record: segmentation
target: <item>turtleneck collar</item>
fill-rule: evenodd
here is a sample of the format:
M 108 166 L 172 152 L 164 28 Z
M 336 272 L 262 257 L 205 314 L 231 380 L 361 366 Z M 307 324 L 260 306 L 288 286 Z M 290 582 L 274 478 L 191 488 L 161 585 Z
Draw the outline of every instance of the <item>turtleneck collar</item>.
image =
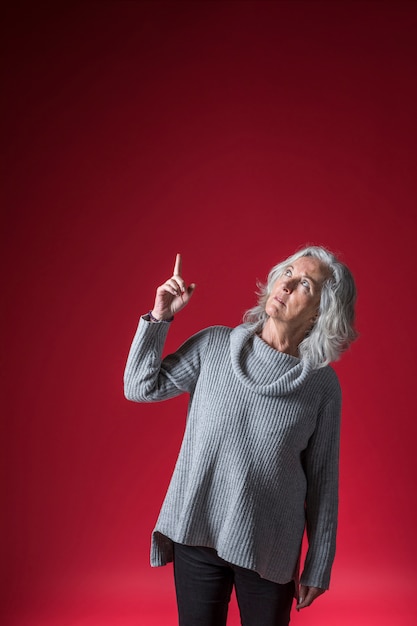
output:
M 298 358 L 276 350 L 263 341 L 257 334 L 260 328 L 258 324 L 242 324 L 232 330 L 230 337 L 230 345 L 232 366 L 234 373 L 246 387 L 257 393 L 270 396 L 286 395 L 294 391 L 305 382 L 312 370 L 311 364 L 307 361 L 303 361 Z

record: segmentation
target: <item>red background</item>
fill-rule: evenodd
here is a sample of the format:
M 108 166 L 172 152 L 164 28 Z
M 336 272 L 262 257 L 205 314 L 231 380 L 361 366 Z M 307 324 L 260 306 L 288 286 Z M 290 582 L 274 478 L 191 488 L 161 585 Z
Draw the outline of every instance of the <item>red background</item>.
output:
M 4 489 L 3 623 L 9 626 L 175 625 L 176 613 L 170 566 L 153 570 L 148 567 L 149 537 L 173 467 L 183 429 L 186 398 L 151 406 L 128 403 L 122 395 L 122 372 L 138 316 L 151 307 L 155 287 L 170 275 L 176 251 L 183 253 L 185 278 L 198 284 L 192 303 L 175 321 L 168 342 L 171 350 L 191 333 L 209 324 L 237 325 L 245 309 L 253 305 L 256 279 L 264 279 L 270 267 L 305 243 L 323 244 L 341 254 L 356 276 L 359 294 L 357 324 L 362 337 L 336 366 L 344 389 L 339 544 L 330 591 L 310 609 L 293 616 L 293 624 L 411 625 L 415 623 L 416 510 L 414 506 L 416 421 L 415 380 L 416 306 L 416 56 L 417 8 L 414 2 L 172 2 L 13 3 L 5 18 L 4 106 L 3 111 L 4 163 L 3 294 L 5 298 L 2 444 Z M 238 624 L 236 606 L 232 604 L 230 624 Z

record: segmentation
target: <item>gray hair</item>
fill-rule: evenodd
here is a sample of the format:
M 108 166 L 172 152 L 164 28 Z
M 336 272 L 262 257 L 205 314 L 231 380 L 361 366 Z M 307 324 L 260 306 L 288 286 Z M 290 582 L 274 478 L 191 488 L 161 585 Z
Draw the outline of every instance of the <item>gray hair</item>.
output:
M 269 317 L 265 311 L 266 302 L 276 281 L 284 272 L 287 267 L 302 257 L 313 257 L 318 259 L 329 268 L 330 276 L 325 281 L 322 286 L 319 310 L 319 315 L 313 327 L 298 347 L 301 360 L 308 360 L 314 369 L 321 368 L 338 359 L 341 355 L 358 336 L 354 328 L 356 292 L 355 282 L 349 269 L 324 247 L 310 246 L 300 250 L 270 270 L 266 284 L 259 284 L 258 305 L 250 309 L 244 314 L 244 321 L 259 324 L 262 328 Z

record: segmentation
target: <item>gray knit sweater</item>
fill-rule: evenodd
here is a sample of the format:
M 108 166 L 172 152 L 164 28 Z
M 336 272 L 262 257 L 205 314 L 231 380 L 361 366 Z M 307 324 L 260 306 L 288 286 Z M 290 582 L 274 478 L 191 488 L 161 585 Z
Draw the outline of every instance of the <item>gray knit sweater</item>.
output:
M 191 337 L 174 353 L 162 360 L 163 347 L 170 323 L 151 323 L 146 315 L 141 320 L 130 350 L 125 372 L 125 395 L 130 401 L 147 402 L 164 400 L 186 392 L 191 395 L 184 437 L 172 479 L 152 536 L 151 561 L 152 566 L 164 565 L 173 559 L 173 542 L 214 548 L 221 557 L 230 563 L 257 571 L 262 577 L 280 583 L 298 579 L 300 548 L 304 529 L 307 524 L 308 548 L 301 581 L 305 585 L 328 588 L 335 547 L 337 512 L 338 459 L 341 393 L 336 374 L 330 366 L 312 371 L 299 359 L 275 350 L 257 336 L 253 325 L 243 324 L 233 329 L 220 326 L 210 327 Z

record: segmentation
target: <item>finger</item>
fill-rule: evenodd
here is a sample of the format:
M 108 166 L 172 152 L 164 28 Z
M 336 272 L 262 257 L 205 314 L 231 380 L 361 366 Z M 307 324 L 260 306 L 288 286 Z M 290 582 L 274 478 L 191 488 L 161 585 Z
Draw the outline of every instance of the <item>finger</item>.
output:
M 178 296 L 178 289 L 174 287 L 167 283 L 165 283 L 157 289 L 157 293 L 158 295 L 163 297 L 164 293 L 168 293 L 174 296 Z
M 306 596 L 308 592 L 308 587 L 304 586 L 305 585 L 300 585 L 299 592 L 298 601 L 296 607 L 297 611 L 299 611 L 304 605 L 304 601 Z
M 177 275 L 178 276 L 173 276 L 172 279 L 173 280 L 176 282 L 181 292 L 184 293 L 187 291 L 187 287 L 184 280 L 183 281 L 182 277 Z
M 170 292 L 175 294 L 173 295 L 180 295 L 183 291 L 182 285 L 180 283 L 179 277 L 173 277 L 166 281 L 165 285 L 170 287 L 173 291 Z
M 308 592 L 305 598 L 301 596 L 300 595 L 299 601 L 296 608 L 299 610 L 305 608 L 309 606 L 313 600 L 310 595 Z
M 189 285 L 185 292 L 186 301 L 188 302 L 191 297 L 193 294 L 196 287 L 197 286 L 193 283 Z
M 299 609 L 304 608 L 310 605 L 312 601 L 311 596 L 311 592 L 312 592 L 311 588 L 303 586 L 301 586 L 300 589 L 299 601 L 296 608 L 299 610 Z
M 311 587 L 311 588 L 301 586 L 300 590 L 300 594 L 299 601 L 296 607 L 297 610 L 310 606 L 317 597 L 323 594 L 325 590 L 320 588 Z
M 182 257 L 180 253 L 177 253 L 176 258 L 174 269 L 174 276 L 182 276 Z
M 158 288 L 157 291 L 158 294 L 163 295 L 164 292 L 170 293 L 171 295 L 176 296 L 180 295 L 181 291 L 178 285 L 175 280 L 171 278 Z

